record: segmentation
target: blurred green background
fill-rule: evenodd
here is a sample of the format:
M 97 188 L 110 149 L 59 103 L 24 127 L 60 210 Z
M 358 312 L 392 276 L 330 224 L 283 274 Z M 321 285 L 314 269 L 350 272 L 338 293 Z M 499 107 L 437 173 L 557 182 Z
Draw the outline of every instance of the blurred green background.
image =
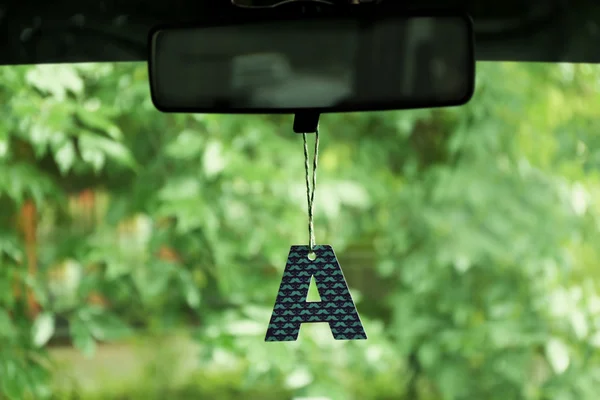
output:
M 600 243 L 600 68 L 591 65 L 478 63 L 477 91 L 470 104 L 458 108 L 324 115 L 321 122 L 321 152 L 315 203 L 317 243 L 333 245 L 345 274 L 369 339 L 356 342 L 334 341 L 327 324 L 305 324 L 296 343 L 264 343 L 264 337 L 290 246 L 307 242 L 302 138 L 292 132 L 292 116 L 161 115 L 151 104 L 145 63 L 9 67 L 0 68 L 0 354 L 0 398 L 13 399 L 374 399 L 455 400 L 469 399 L 596 400 L 600 383 L 600 298 L 598 294 Z

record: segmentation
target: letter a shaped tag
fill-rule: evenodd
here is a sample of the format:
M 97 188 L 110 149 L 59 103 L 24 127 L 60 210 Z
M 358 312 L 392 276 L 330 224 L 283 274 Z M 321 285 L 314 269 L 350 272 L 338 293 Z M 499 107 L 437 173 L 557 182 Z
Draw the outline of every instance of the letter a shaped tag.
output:
M 289 255 L 266 335 L 265 341 L 270 342 L 293 341 L 297 340 L 302 323 L 317 322 L 328 322 L 334 338 L 338 340 L 363 340 L 367 337 L 345 280 L 343 273 L 331 246 L 325 245 L 317 245 L 312 249 L 316 256 L 314 260 L 309 259 L 309 246 L 292 246 Z M 314 276 L 321 302 L 306 302 L 312 276 Z

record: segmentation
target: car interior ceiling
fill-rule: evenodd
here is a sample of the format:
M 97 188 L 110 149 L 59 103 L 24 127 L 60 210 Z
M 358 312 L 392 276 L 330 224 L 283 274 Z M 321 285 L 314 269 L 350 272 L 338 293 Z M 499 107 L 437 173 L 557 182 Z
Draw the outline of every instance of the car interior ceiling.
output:
M 75 62 L 146 61 L 147 55 L 147 34 L 153 26 L 164 23 L 202 21 L 221 14 L 238 15 L 249 11 L 232 5 L 229 0 L 212 0 L 196 1 L 174 0 L 169 2 L 153 0 L 65 0 L 53 2 L 38 0 L 22 3 L 15 0 L 0 1 L 0 46 L 4 49 L 0 54 L 0 65 Z M 593 0 L 513 0 L 501 2 L 490 2 L 486 0 L 411 0 L 406 2 L 407 7 L 458 8 L 467 10 L 474 20 L 476 36 L 476 54 L 478 60 L 509 61 L 582 62 L 600 63 L 600 48 L 597 44 L 600 38 L 600 3 Z

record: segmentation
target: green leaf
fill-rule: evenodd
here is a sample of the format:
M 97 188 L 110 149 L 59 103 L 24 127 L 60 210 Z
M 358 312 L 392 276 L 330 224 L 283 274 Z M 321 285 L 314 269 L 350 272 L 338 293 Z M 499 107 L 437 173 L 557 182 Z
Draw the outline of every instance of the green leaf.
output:
M 13 339 L 16 337 L 17 332 L 15 326 L 12 321 L 7 311 L 0 309 L 0 340 Z
M 89 143 L 84 140 L 82 144 L 80 141 L 80 151 L 83 161 L 91 165 L 95 172 L 100 172 L 105 164 L 106 156 L 102 151 L 95 147 L 87 146 Z
M 200 292 L 194 282 L 193 278 L 189 272 L 185 270 L 179 270 L 179 276 L 186 302 L 190 308 L 196 309 L 200 306 L 201 298 Z
M 191 130 L 183 130 L 173 142 L 169 143 L 164 152 L 169 156 L 176 159 L 188 159 L 198 157 L 202 154 L 202 151 L 205 144 L 205 140 L 199 132 Z
M 221 172 L 227 165 L 227 161 L 223 153 L 223 147 L 222 142 L 214 140 L 207 142 L 203 155 L 203 167 L 205 175 L 210 178 L 215 176 Z
M 4 121 L 0 121 L 0 160 L 8 158 L 10 154 L 10 140 L 9 135 L 7 131 L 7 125 Z
M 105 276 L 106 280 L 111 281 L 117 279 L 130 273 L 131 271 L 130 266 L 126 263 L 119 257 L 114 256 L 110 257 L 106 260 L 106 266 L 107 264 Z
M 568 368 L 570 364 L 570 357 L 568 348 L 566 344 L 560 339 L 556 338 L 552 338 L 546 345 L 546 355 L 551 366 L 556 374 L 561 374 L 565 372 Z
M 78 316 L 70 320 L 70 332 L 73 342 L 74 346 L 82 352 L 85 356 L 91 357 L 95 353 L 96 347 L 96 343 L 90 331 L 86 325 Z
M 23 252 L 21 248 L 18 243 L 17 237 L 10 235 L 0 235 L 0 252 L 4 252 L 9 258 L 18 263 L 22 262 L 23 256 Z
M 132 330 L 120 319 L 113 315 L 103 312 L 105 313 L 98 314 L 94 313 L 86 323 L 87 328 L 94 338 L 101 341 L 111 341 L 121 339 L 130 335 Z
M 28 135 L 30 142 L 33 146 L 37 158 L 41 158 L 47 153 L 52 136 L 54 133 L 52 130 L 42 124 L 35 124 L 29 129 Z
M 50 93 L 59 101 L 64 101 L 66 98 L 67 91 L 77 94 L 81 93 L 84 86 L 84 82 L 71 65 L 58 65 L 48 64 L 46 65 L 38 65 L 28 70 L 26 76 L 28 83 L 43 91 Z
M 130 150 L 122 144 L 111 139 L 88 132 L 83 132 L 79 138 L 79 144 L 81 149 L 82 157 L 97 168 L 102 168 L 105 157 L 116 162 L 121 165 L 133 169 L 137 169 L 137 164 Z
M 469 386 L 465 384 L 469 378 L 464 368 L 459 364 L 454 365 L 448 362 L 439 366 L 439 369 L 436 374 L 436 380 L 440 388 L 446 399 L 455 399 L 463 397 Z
M 73 165 L 76 159 L 76 150 L 74 144 L 70 141 L 66 141 L 57 149 L 54 155 L 55 160 L 60 170 L 63 175 L 69 171 Z
M 185 177 L 180 177 L 169 180 L 165 186 L 159 191 L 158 196 L 161 200 L 168 201 L 195 199 L 201 195 L 201 187 L 198 179 L 192 176 L 187 176 Z
M 42 367 L 38 364 L 29 364 L 25 372 L 25 376 L 27 384 L 28 391 L 33 394 L 35 399 L 45 399 L 50 398 L 52 393 L 51 389 L 48 384 L 49 372 Z
M 34 322 L 32 328 L 32 341 L 35 347 L 43 347 L 50 340 L 54 333 L 55 327 L 55 319 L 53 314 L 46 312 L 39 315 Z
M 119 128 L 115 125 L 113 123 L 110 118 L 103 115 L 98 111 L 91 111 L 84 108 L 78 108 L 77 115 L 84 124 L 89 128 L 96 129 L 105 133 L 109 135 L 113 139 L 117 140 L 121 140 L 123 136 Z
M 21 368 L 18 363 L 18 360 L 14 358 L 14 353 L 10 353 L 8 354 L 3 354 L 3 357 L 0 357 L 0 375 L 2 379 L 0 379 L 0 388 L 2 389 L 2 393 L 10 400 L 23 400 L 26 388 L 24 384 L 23 373 Z
M 422 345 L 419 349 L 418 354 L 419 360 L 423 367 L 428 369 L 430 368 L 434 368 L 437 362 L 439 357 L 439 353 L 440 349 L 438 347 L 435 343 L 429 343 L 429 342 Z

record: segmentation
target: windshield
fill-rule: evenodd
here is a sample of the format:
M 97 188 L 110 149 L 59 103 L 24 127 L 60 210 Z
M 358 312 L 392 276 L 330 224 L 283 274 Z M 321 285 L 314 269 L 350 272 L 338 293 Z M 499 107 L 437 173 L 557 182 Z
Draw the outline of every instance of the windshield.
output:
M 334 247 L 368 337 L 367 341 L 335 341 L 328 324 L 303 324 L 297 342 L 265 343 L 264 338 L 290 247 L 308 243 L 302 136 L 292 133 L 292 116 L 161 114 L 151 105 L 146 63 L 108 63 L 0 67 L 0 252 L 0 398 L 121 399 L 441 399 L 596 399 L 600 376 L 599 224 L 600 220 L 600 68 L 593 65 L 478 63 L 476 95 L 462 108 L 322 115 L 318 179 L 315 197 L 315 232 L 317 243 Z M 308 299 L 319 300 L 313 284 Z

